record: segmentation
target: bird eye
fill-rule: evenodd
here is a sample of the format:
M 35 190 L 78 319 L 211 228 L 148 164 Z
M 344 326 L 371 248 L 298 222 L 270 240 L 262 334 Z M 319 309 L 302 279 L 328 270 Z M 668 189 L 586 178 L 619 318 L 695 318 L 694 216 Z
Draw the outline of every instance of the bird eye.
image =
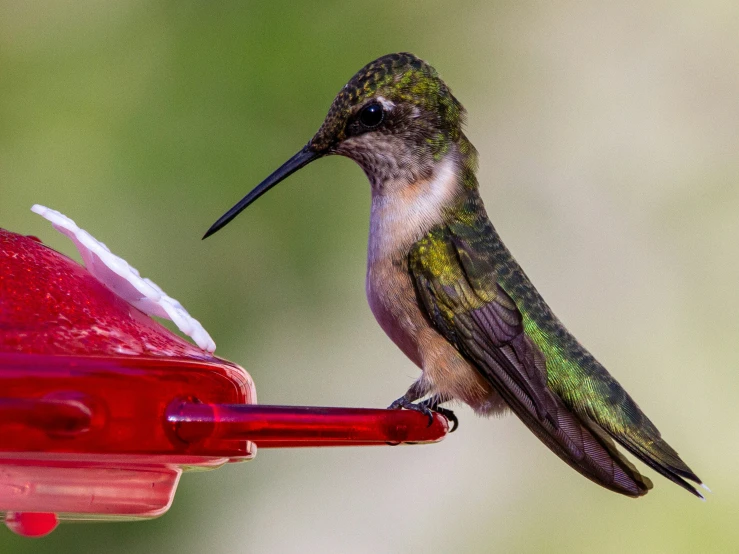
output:
M 359 120 L 362 125 L 368 128 L 373 128 L 378 126 L 384 119 L 384 113 L 382 105 L 378 103 L 373 103 L 364 107 L 359 114 Z

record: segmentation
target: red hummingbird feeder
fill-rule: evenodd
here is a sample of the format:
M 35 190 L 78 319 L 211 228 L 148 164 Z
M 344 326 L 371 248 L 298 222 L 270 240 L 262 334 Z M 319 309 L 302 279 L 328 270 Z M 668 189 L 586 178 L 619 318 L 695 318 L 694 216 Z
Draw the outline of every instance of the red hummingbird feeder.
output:
M 33 207 L 79 245 L 85 267 L 32 238 L 0 229 L 0 516 L 11 530 L 26 537 L 50 534 L 61 520 L 117 520 L 154 518 L 165 513 L 171 505 L 181 473 L 190 469 L 216 468 L 226 463 L 252 460 L 258 448 L 376 445 L 437 442 L 448 432 L 448 420 L 436 413 L 430 425 L 427 417 L 414 411 L 374 409 L 277 406 L 257 405 L 253 380 L 242 367 L 212 355 L 216 344 L 181 305 L 61 214 L 41 207 Z M 146 313 L 169 317 L 198 344 L 194 345 L 168 330 Z

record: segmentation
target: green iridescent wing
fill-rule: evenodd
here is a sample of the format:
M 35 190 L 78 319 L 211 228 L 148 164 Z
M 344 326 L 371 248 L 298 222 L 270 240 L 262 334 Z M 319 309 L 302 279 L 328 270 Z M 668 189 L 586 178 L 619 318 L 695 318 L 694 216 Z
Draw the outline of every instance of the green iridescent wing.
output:
M 702 484 L 700 480 L 663 438 L 656 427 L 612 376 L 559 322 L 501 241 L 486 215 L 479 195 L 470 192 L 448 219 L 448 223 L 433 229 L 410 250 L 409 263 L 421 301 L 432 323 L 481 372 L 528 427 L 550 448 L 574 468 L 603 486 L 631 496 L 643 495 L 652 485 L 616 449 L 613 438 L 643 462 L 696 496 L 703 498 L 686 479 Z
M 578 418 L 547 385 L 546 361 L 542 352 L 524 331 L 522 316 L 514 301 L 499 284 L 485 236 L 472 233 L 466 238 L 452 232 L 448 226 L 438 226 L 414 246 L 409 255 L 409 265 L 422 304 L 435 327 L 470 361 L 503 398 L 514 412 L 540 440 L 572 467 L 588 478 L 609 489 L 630 496 L 641 496 L 651 488 L 651 482 L 640 474 L 617 450 L 610 438 L 598 427 Z

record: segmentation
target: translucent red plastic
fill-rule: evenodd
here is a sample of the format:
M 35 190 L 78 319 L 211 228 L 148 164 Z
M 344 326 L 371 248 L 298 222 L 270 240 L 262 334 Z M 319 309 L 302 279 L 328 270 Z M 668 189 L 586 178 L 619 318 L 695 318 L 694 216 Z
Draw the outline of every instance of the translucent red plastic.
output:
M 62 519 L 109 519 L 157 517 L 169 509 L 183 468 L 215 468 L 227 462 L 251 459 L 259 447 L 369 445 L 429 442 L 441 440 L 448 430 L 447 420 L 436 414 L 432 422 L 417 412 L 342 408 L 317 408 L 256 405 L 256 392 L 249 374 L 237 365 L 208 354 L 174 334 L 114 294 L 78 264 L 34 239 L 0 229 L 0 515 L 11 530 L 30 537 L 48 534 Z
M 166 416 L 176 435 L 184 441 L 199 441 L 205 439 L 249 440 L 257 443 L 260 448 L 270 448 L 292 446 L 334 446 L 386 444 L 397 444 L 413 442 L 434 442 L 447 432 L 448 423 L 442 416 L 435 416 L 430 423 L 426 417 L 411 411 L 350 408 L 330 408 L 256 405 L 198 404 L 187 402 L 174 402 L 167 411 Z
M 20 513 L 10 512 L 6 514 L 6 525 L 14 532 L 23 536 L 36 538 L 45 536 L 53 531 L 57 526 L 59 521 L 55 513 L 46 513 L 24 512 Z

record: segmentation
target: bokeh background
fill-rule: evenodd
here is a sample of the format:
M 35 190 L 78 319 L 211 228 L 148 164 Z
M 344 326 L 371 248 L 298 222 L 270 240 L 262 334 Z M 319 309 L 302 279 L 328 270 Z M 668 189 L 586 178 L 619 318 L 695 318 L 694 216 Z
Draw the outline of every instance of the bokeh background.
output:
M 38 202 L 63 211 L 183 302 L 217 340 L 219 354 L 243 365 L 254 377 L 262 403 L 383 407 L 402 393 L 418 373 L 377 327 L 363 297 L 369 189 L 361 170 L 346 159 L 324 159 L 290 178 L 212 239 L 201 243 L 200 236 L 218 216 L 299 148 L 317 128 L 337 90 L 366 62 L 392 51 L 409 50 L 433 63 L 469 111 L 468 134 L 481 153 L 480 179 L 488 209 L 500 233 L 559 316 L 626 387 L 682 455 L 715 491 L 703 504 L 648 469 L 656 490 L 638 502 L 614 495 L 581 478 L 542 446 L 515 418 L 483 420 L 460 408 L 461 429 L 441 444 L 425 447 L 262 451 L 253 462 L 185 476 L 171 511 L 159 520 L 139 523 L 63 525 L 48 538 L 26 541 L 0 528 L 0 553 L 259 552 L 373 553 L 378 552 L 735 552 L 739 547 L 739 370 L 739 5 L 735 1 L 610 3 L 464 2 L 148 2 L 144 0 L 28 2 L 1 0 L 0 5 L 0 226 L 35 235 L 69 255 L 74 248 L 28 208 Z

